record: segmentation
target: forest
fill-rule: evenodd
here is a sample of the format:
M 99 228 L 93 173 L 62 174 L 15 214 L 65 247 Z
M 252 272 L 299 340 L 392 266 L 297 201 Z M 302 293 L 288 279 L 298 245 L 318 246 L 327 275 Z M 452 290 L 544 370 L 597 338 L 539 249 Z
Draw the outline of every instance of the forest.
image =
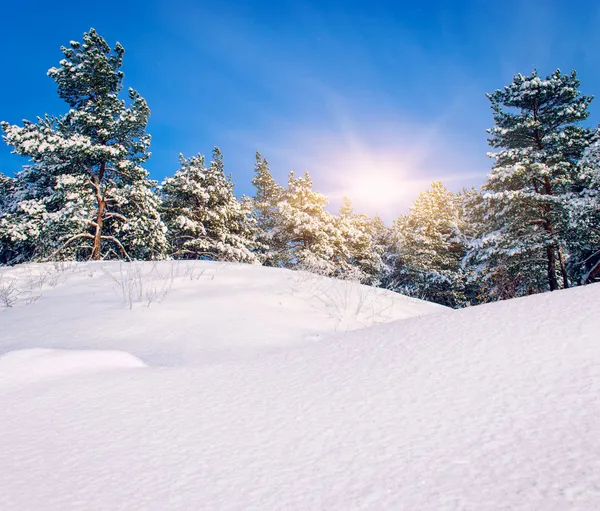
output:
M 0 173 L 0 265 L 50 261 L 198 259 L 240 262 L 307 271 L 381 287 L 455 308 L 588 284 L 600 279 L 600 132 L 588 122 L 591 97 L 582 94 L 576 72 L 516 75 L 510 84 L 487 95 L 495 123 L 488 131 L 492 168 L 483 187 L 454 193 L 437 180 L 417 197 L 411 209 L 388 226 L 380 219 L 355 212 L 348 197 L 337 212 L 328 211 L 328 198 L 314 189 L 310 175 L 289 173 L 288 183 L 275 182 L 266 157 L 256 152 L 252 197 L 238 197 L 224 165 L 223 153 L 216 146 L 209 159 L 201 154 L 180 156 L 179 168 L 161 183 L 152 180 L 144 165 L 149 158 L 150 134 L 146 132 L 150 108 L 138 91 L 123 88 L 123 48 L 118 42 L 113 48 L 94 29 L 62 49 L 64 59 L 48 72 L 66 106 L 63 116 L 42 115 L 34 122 L 24 121 L 22 125 L 1 124 L 4 141 L 17 154 L 27 158 L 29 164 L 9 175 Z

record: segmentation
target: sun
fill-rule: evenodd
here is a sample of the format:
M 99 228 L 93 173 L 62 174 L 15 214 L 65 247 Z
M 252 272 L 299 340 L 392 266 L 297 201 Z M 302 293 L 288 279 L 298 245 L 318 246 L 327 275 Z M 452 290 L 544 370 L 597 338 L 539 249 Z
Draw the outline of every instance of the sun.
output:
M 328 195 L 336 201 L 342 200 L 343 195 L 349 199 L 355 211 L 370 214 L 388 214 L 404 211 L 415 194 L 416 187 L 423 185 L 417 177 L 420 170 L 420 153 L 415 149 L 403 151 L 399 149 L 361 143 L 356 139 L 353 143 L 342 149 L 330 151 L 323 159 L 330 183 Z
M 358 203 L 363 203 L 375 206 L 379 205 L 386 206 L 393 203 L 399 196 L 404 195 L 405 191 L 402 185 L 402 176 L 394 174 L 390 172 L 383 172 L 378 169 L 364 169 L 362 172 L 358 173 L 350 178 L 347 194 L 351 201 Z

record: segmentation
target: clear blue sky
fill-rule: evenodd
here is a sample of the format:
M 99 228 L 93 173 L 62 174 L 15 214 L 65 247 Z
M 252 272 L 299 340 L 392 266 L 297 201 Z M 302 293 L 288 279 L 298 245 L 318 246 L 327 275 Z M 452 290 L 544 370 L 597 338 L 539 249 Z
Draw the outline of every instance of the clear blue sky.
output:
M 233 174 L 237 192 L 250 194 L 255 150 L 259 150 L 270 160 L 274 176 L 284 184 L 289 170 L 310 171 L 317 189 L 331 196 L 334 208 L 343 192 L 349 194 L 359 209 L 369 213 L 380 212 L 389 220 L 401 212 L 432 179 L 441 179 L 453 190 L 465 185 L 480 185 L 489 169 L 485 129 L 493 123 L 485 94 L 508 83 L 515 72 L 530 73 L 534 66 L 544 75 L 559 67 L 565 72 L 577 68 L 585 94 L 600 93 L 600 4 L 596 0 L 412 1 L 257 0 L 80 2 L 75 4 L 35 1 L 4 3 L 0 19 L 1 46 L 0 119 L 15 123 L 47 113 L 62 114 L 67 108 L 56 96 L 55 85 L 45 72 L 61 60 L 60 46 L 81 37 L 92 26 L 113 45 L 117 40 L 124 45 L 126 85 L 135 88 L 148 100 L 152 113 L 149 130 L 153 137 L 152 157 L 147 165 L 153 178 L 159 181 L 177 169 L 179 152 L 189 156 L 200 152 L 208 154 L 214 144 L 224 151 L 227 171 Z M 0 170 L 11 175 L 25 162 L 0 143 Z M 592 105 L 591 123 L 600 123 L 600 99 Z

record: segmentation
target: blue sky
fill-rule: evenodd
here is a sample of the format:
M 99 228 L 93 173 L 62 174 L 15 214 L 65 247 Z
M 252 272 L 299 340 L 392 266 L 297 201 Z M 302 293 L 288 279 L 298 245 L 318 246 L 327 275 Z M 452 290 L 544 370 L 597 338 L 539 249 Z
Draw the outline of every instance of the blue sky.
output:
M 140 2 L 78 3 L 76 7 L 45 1 L 13 2 L 3 5 L 0 26 L 2 37 L 0 96 L 0 119 L 15 123 L 41 115 L 63 113 L 67 107 L 57 97 L 54 83 L 45 73 L 61 59 L 60 46 L 80 37 L 92 26 L 112 45 L 119 40 L 126 49 L 124 65 L 126 84 L 138 90 L 148 100 L 152 113 L 148 131 L 153 135 L 152 157 L 147 164 L 153 178 L 159 180 L 177 170 L 178 154 L 208 153 L 217 144 L 225 154 L 226 171 L 232 173 L 238 193 L 250 194 L 255 150 L 260 150 L 270 161 L 275 179 L 285 184 L 289 170 L 310 171 L 317 189 L 329 195 L 334 209 L 343 193 L 349 195 L 357 209 L 371 214 L 378 212 L 389 220 L 406 210 L 418 192 L 439 178 L 452 189 L 481 184 L 490 167 L 485 129 L 493 123 L 485 94 L 508 83 L 516 72 L 530 73 L 534 66 L 544 75 L 559 67 L 564 71 L 578 70 L 584 94 L 600 93 L 600 4 L 594 0 L 506 0 L 502 2 L 441 0 L 419 1 L 330 1 L 324 0 L 150 1 Z M 25 162 L 0 143 L 0 170 L 11 175 Z M 590 123 L 600 123 L 599 104 L 592 103 Z

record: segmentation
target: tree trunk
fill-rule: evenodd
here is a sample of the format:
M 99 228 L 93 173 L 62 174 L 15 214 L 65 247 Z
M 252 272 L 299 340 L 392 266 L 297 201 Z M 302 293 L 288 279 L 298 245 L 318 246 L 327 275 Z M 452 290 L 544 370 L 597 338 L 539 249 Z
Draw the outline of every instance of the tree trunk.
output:
M 569 287 L 567 274 L 562 253 L 558 244 L 547 247 L 548 267 L 548 279 L 550 291 L 558 290 L 558 283 L 556 275 L 556 254 L 558 251 L 562 276 L 565 287 Z M 553 227 L 550 218 L 552 210 L 552 205 L 543 205 L 544 215 L 544 228 L 552 240 L 554 240 Z M 547 195 L 553 195 L 552 185 L 547 175 L 543 179 L 544 193 Z M 534 135 L 537 147 L 540 151 L 544 149 L 540 132 L 537 128 Z M 534 121 L 538 121 L 537 103 L 533 107 L 533 113 Z M 539 192 L 534 180 L 534 187 L 537 193 Z
M 551 246 L 547 246 L 548 268 L 548 279 L 550 291 L 558 290 L 558 283 L 555 270 L 556 260 L 555 247 Z
M 556 249 L 557 249 L 558 256 L 560 268 L 561 273 L 563 281 L 563 287 L 566 288 L 570 288 L 568 275 L 561 247 L 557 245 Z
M 565 289 L 569 287 L 569 282 L 564 260 L 560 246 L 556 242 L 555 246 L 549 247 L 547 248 L 548 258 L 548 274 L 550 289 L 552 291 L 558 289 L 558 282 L 556 276 L 556 255 L 558 252 L 558 259 Z M 546 217 L 544 226 L 550 237 L 554 239 L 553 225 L 549 218 L 552 209 L 550 205 L 545 206 Z M 544 180 L 544 190 L 546 195 L 553 195 L 553 192 L 549 178 L 545 175 Z
M 97 204 L 97 211 L 95 223 L 95 229 L 92 253 L 90 257 L 91 260 L 101 260 L 101 246 L 103 222 L 106 206 L 106 201 L 102 195 L 100 186 L 106 169 L 106 163 L 102 163 L 99 170 L 98 176 L 93 176 L 91 179 L 95 193 Z
M 101 197 L 98 201 L 98 206 L 96 218 L 96 223 L 94 237 L 93 248 L 91 256 L 91 260 L 100 260 L 101 256 L 101 240 L 103 223 L 103 219 L 105 208 L 105 202 Z

